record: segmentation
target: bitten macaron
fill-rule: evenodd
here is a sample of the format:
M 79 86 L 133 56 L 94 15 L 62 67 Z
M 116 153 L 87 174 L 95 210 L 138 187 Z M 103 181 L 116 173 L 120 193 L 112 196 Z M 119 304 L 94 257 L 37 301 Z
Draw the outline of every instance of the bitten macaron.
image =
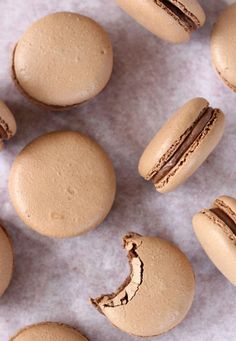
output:
M 206 159 L 216 146 L 222 137 L 224 130 L 225 120 L 223 112 L 219 109 L 214 109 L 210 107 L 208 101 L 203 98 L 196 98 L 189 101 L 174 114 L 170 118 L 150 142 L 141 157 L 138 166 L 140 175 L 148 181 L 153 182 L 157 191 L 163 193 L 172 191 L 179 186 L 193 174 Z
M 11 111 L 3 101 L 0 101 L 0 151 L 3 147 L 3 141 L 11 139 L 16 133 L 17 128 L 15 119 L 13 114 Z
M 186 42 L 190 39 L 192 32 L 203 26 L 206 18 L 204 11 L 197 0 L 180 0 L 182 1 L 174 0 L 117 0 L 117 3 L 132 17 L 139 23 L 151 32 L 162 39 L 172 43 L 182 43 Z
M 195 279 L 191 264 L 183 253 L 175 246 L 169 242 L 155 237 L 145 237 L 135 233 L 131 233 L 124 237 L 124 246 L 128 253 L 128 257 L 131 268 L 131 274 L 120 288 L 114 293 L 110 295 L 104 295 L 96 299 L 92 299 L 92 302 L 97 309 L 108 318 L 110 322 L 124 332 L 137 336 L 144 337 L 157 336 L 167 332 L 182 322 L 189 310 L 193 301 L 195 289 Z
M 4 294 L 9 285 L 12 278 L 13 270 L 13 250 L 12 243 L 7 233 L 4 228 L 0 225 L 0 297 Z
M 232 284 L 236 286 L 236 199 L 228 196 L 221 196 L 215 200 L 211 208 L 209 209 L 204 209 L 198 213 L 193 218 L 193 226 L 195 234 L 206 253 L 210 259 L 221 272 Z
M 236 2 L 226 8 L 220 15 L 213 29 L 211 37 L 211 50 L 212 62 L 215 69 L 217 73 L 223 82 L 232 90 L 236 92 L 236 57 L 235 59 L 236 51 L 236 40 L 232 38 L 236 36 Z
M 36 139 L 24 148 L 16 158 L 11 169 L 9 180 L 9 189 L 10 197 L 18 215 L 29 227 L 42 234 L 51 237 L 64 238 L 77 236 L 97 227 L 105 218 L 111 209 L 115 197 L 116 187 L 116 177 L 112 163 L 104 150 L 92 139 L 78 132 L 68 131 L 61 131 L 46 134 Z
M 15 336 L 10 339 L 10 341 L 43 341 L 41 340 L 48 341 L 88 341 L 88 339 L 82 335 L 79 331 L 72 327 L 67 325 L 58 323 L 50 322 L 41 323 L 29 326 L 19 331 Z
M 16 45 L 13 53 L 12 68 L 13 78 L 19 90 L 31 100 L 37 103 L 53 109 L 64 110 L 80 104 L 87 101 L 100 93 L 106 86 L 111 76 L 113 65 L 113 57 L 112 46 L 108 35 L 102 27 L 96 22 L 90 18 L 77 13 L 65 12 L 58 12 L 44 17 L 37 21 L 25 32 Z

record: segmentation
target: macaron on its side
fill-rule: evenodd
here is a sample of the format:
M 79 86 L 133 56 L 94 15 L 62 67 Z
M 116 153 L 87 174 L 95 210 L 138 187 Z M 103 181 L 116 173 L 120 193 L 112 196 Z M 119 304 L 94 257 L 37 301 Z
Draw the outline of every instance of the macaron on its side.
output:
M 130 276 L 116 292 L 110 295 L 104 295 L 96 299 L 91 300 L 93 304 L 114 326 L 127 333 L 135 336 L 146 337 L 157 336 L 165 333 L 175 327 L 184 319 L 190 308 L 193 300 L 195 289 L 195 279 L 192 267 L 185 255 L 176 247 L 172 244 L 166 241 L 153 237 L 144 237 L 134 233 L 131 233 L 124 237 L 124 246 L 128 252 L 128 256 L 131 267 L 131 272 Z
M 1 225 L 0 228 L 0 297 L 4 294 L 10 283 L 12 278 L 14 262 L 13 249 L 12 243 L 9 236 L 6 231 Z
M 4 102 L 0 101 L 0 139 L 3 140 L 8 140 L 12 138 L 16 133 L 17 128 L 16 123 L 14 116 L 10 110 Z
M 205 20 L 205 13 L 197 1 L 187 0 L 178 1 L 176 0 L 169 1 L 161 0 L 117 0 L 120 7 L 124 10 L 139 23 L 151 32 L 162 39 L 172 43 L 180 43 L 187 42 L 190 38 L 191 32 L 204 24 Z
M 236 4 L 232 4 L 225 9 L 220 15 L 218 19 L 213 28 L 211 36 L 211 51 L 212 63 L 216 71 L 220 78 L 225 84 L 228 87 L 236 93 L 236 61 L 235 56 L 236 46 L 236 42 L 233 38 L 236 34 Z
M 27 226 L 42 234 L 50 237 L 63 238 L 74 237 L 89 231 L 101 224 L 111 210 L 114 201 L 116 190 L 116 178 L 114 169 L 111 161 L 104 150 L 93 140 L 87 136 L 73 131 L 60 131 L 43 135 L 33 141 L 22 150 L 13 163 L 9 179 L 9 194 L 14 207 L 17 213 Z
M 73 107 L 85 102 L 99 94 L 106 86 L 111 76 L 113 65 L 113 55 L 112 46 L 108 35 L 100 25 L 93 20 L 87 17 L 76 13 L 66 12 L 58 12 L 42 18 L 34 23 L 23 35 L 16 45 L 13 53 L 12 68 L 12 76 L 14 81 L 21 92 L 34 102 L 55 110 L 62 110 Z
M 204 209 L 193 217 L 193 228 L 197 238 L 209 258 L 226 278 L 234 285 L 236 285 L 236 200 L 233 198 L 225 196 L 216 199 L 211 209 Z
M 42 341 L 40 340 L 49 341 L 55 340 L 58 341 L 88 341 L 88 339 L 84 336 L 76 329 L 70 326 L 61 323 L 51 322 L 42 322 L 42 323 L 31 325 L 21 330 L 14 336 L 9 341 Z
M 157 190 L 163 193 L 173 190 L 188 178 L 203 162 L 214 148 L 219 141 L 224 131 L 224 114 L 218 109 L 212 109 L 209 105 L 208 101 L 203 98 L 196 98 L 189 101 L 172 116 L 154 137 L 146 148 L 141 157 L 139 163 L 139 173 L 145 180 L 153 182 Z

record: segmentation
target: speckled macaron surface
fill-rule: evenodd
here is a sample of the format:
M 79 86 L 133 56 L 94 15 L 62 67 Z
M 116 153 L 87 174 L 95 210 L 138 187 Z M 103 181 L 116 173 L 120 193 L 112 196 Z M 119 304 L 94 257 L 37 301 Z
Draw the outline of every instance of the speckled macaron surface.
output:
M 173 43 L 182 43 L 189 40 L 192 32 L 204 25 L 206 17 L 204 12 L 197 0 L 180 0 L 182 1 L 172 0 L 169 1 L 165 0 L 117 0 L 117 3 L 132 17 L 143 26 L 158 37 Z
M 3 140 L 8 140 L 14 136 L 16 132 L 17 128 L 15 119 L 13 114 L 6 104 L 2 101 L 0 101 L 0 139 Z
M 220 15 L 217 21 L 214 26 L 212 33 L 211 40 L 211 48 L 212 62 L 217 72 L 220 77 L 229 88 L 236 92 L 236 57 L 235 59 L 236 51 L 236 41 L 234 38 L 236 35 L 236 2 L 226 8 Z
M 105 219 L 111 208 L 114 200 L 116 188 L 116 179 L 112 163 L 105 152 L 95 141 L 84 135 L 77 132 L 65 131 L 49 133 L 38 138 L 25 147 L 15 160 L 12 167 L 9 180 L 9 191 L 12 202 L 18 214 L 25 224 L 43 235 L 60 238 L 78 236 L 96 227 Z
M 134 233 L 131 233 L 124 238 L 124 246 L 128 252 L 128 256 L 131 267 L 131 275 L 119 289 L 116 293 L 102 296 L 92 301 L 99 311 L 106 316 L 111 323 L 123 331 L 130 334 L 143 337 L 156 336 L 166 332 L 178 325 L 184 319 L 192 304 L 195 288 L 195 280 L 192 268 L 190 263 L 184 254 L 176 247 L 172 244 L 156 237 L 144 237 Z
M 206 159 L 218 144 L 224 132 L 224 113 L 219 109 L 215 109 L 211 108 L 207 100 L 203 98 L 194 98 L 188 102 L 174 114 L 170 118 L 153 138 L 144 151 L 140 159 L 138 168 L 140 175 L 148 181 L 152 181 L 154 183 L 156 190 L 162 193 L 173 191 L 190 177 Z
M 12 277 L 13 269 L 13 253 L 12 244 L 5 230 L 0 226 L 0 296 L 2 296 L 8 287 L 10 283 Z
M 214 201 L 211 209 L 204 209 L 193 217 L 193 225 L 195 233 L 201 245 L 211 260 L 227 279 L 236 286 L 236 199 L 228 196 L 221 196 Z
M 100 25 L 93 20 L 89 18 L 76 13 L 66 12 L 59 12 L 44 17 L 36 22 L 25 32 L 16 45 L 13 55 L 13 63 L 12 67 L 14 80 L 21 91 L 29 98 L 41 104 L 57 109 L 64 109 L 75 106 L 88 100 L 95 96 L 103 90 L 110 78 L 113 65 L 113 56 L 112 47 L 108 35 Z
M 79 331 L 69 326 L 63 324 L 46 322 L 27 327 L 18 332 L 15 336 L 10 339 L 10 341 L 66 341 L 88 341 L 88 339 L 82 335 Z

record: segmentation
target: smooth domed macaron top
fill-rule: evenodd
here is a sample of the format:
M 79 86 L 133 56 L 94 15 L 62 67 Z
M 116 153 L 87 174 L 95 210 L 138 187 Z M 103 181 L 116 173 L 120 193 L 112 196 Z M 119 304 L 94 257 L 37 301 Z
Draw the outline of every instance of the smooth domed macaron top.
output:
M 162 39 L 174 43 L 182 43 L 188 41 L 192 32 L 188 29 L 183 21 L 183 18 L 179 18 L 180 14 L 176 15 L 172 10 L 167 10 L 165 3 L 161 5 L 162 1 L 155 1 L 149 0 L 145 1 L 141 0 L 117 0 L 118 4 L 132 17 L 143 26 L 151 32 Z M 198 27 L 202 26 L 205 22 L 205 13 L 197 0 L 191 0 L 175 1 L 173 0 L 169 2 L 181 12 L 187 13 L 189 18 L 195 22 Z
M 14 136 L 16 132 L 17 128 L 16 123 L 14 116 L 10 110 L 4 102 L 0 101 L 0 135 L 2 140 L 7 140 Z
M 140 159 L 138 168 L 140 175 L 149 180 L 150 175 L 163 156 L 167 153 L 176 141 L 180 141 L 181 136 L 185 133 L 188 128 L 190 128 L 201 112 L 209 106 L 209 104 L 207 100 L 203 98 L 195 98 L 190 100 L 175 113 L 168 120 L 162 127 L 150 142 L 144 151 Z
M 236 91 L 236 60 L 235 56 L 236 46 L 236 41 L 234 38 L 236 35 L 236 4 L 231 4 L 233 5 L 227 7 L 220 15 L 213 29 L 211 39 L 211 52 L 213 65 L 220 76 L 224 81 L 232 90 Z
M 0 296 L 2 296 L 9 285 L 12 277 L 13 269 L 13 253 L 12 244 L 5 230 L 0 226 Z
M 40 233 L 49 236 L 62 238 L 76 236 L 86 232 L 96 227 L 105 219 L 111 208 L 114 200 L 116 188 L 116 179 L 112 163 L 103 149 L 92 139 L 78 132 L 64 131 L 46 134 L 36 139 L 23 149 L 14 162 L 11 171 L 9 181 L 9 191 L 12 202 L 19 216 L 26 224 Z
M 76 105 L 86 101 L 95 96 L 104 89 L 111 75 L 113 64 L 113 55 L 111 43 L 107 34 L 101 26 L 93 20 L 87 17 L 76 13 L 64 12 L 59 12 L 47 16 L 35 22 L 23 35 L 17 44 L 13 56 L 13 75 L 20 89 L 30 98 L 40 103 L 53 107 L 64 108 Z
M 10 339 L 10 341 L 43 341 L 41 340 L 48 341 L 88 341 L 88 339 L 83 336 L 79 331 L 69 326 L 63 324 L 46 322 L 44 323 L 36 324 L 25 328 L 18 332 L 15 336 Z
M 210 209 L 205 209 L 193 216 L 193 225 L 194 231 L 201 245 L 210 259 L 222 273 L 232 284 L 236 285 L 236 237 L 235 232 L 231 230 L 230 226 L 223 220 Z M 217 208 L 220 209 L 232 219 L 236 226 L 236 199 L 228 196 L 221 196 L 213 202 L 213 209 Z
M 129 252 L 129 258 L 132 266 L 131 277 L 117 292 L 119 299 L 115 299 L 116 295 L 106 295 L 92 301 L 98 308 L 110 321 L 114 325 L 123 331 L 133 335 L 145 337 L 156 336 L 166 332 L 173 328 L 184 319 L 191 306 L 193 300 L 195 289 L 195 280 L 191 264 L 183 253 L 174 245 L 164 240 L 154 237 L 145 237 L 132 233 L 124 238 L 125 247 Z M 127 289 L 129 284 L 131 288 Z

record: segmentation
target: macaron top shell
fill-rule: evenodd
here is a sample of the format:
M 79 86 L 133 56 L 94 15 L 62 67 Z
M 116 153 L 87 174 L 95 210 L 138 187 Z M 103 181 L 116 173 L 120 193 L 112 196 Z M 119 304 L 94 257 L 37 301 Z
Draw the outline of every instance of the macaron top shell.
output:
M 112 163 L 102 148 L 94 141 L 88 137 L 77 132 L 55 132 L 44 135 L 36 139 L 23 149 L 14 162 L 11 170 L 9 182 L 9 191 L 12 202 L 20 218 L 30 227 L 43 235 L 61 238 L 77 236 L 98 226 L 105 218 L 111 209 L 114 199 L 116 187 L 116 179 Z
M 10 339 L 10 341 L 43 341 L 41 340 L 48 341 L 88 341 L 88 339 L 81 335 L 79 331 L 69 326 L 63 324 L 46 322 L 44 323 L 38 324 L 30 326 L 22 330 L 15 336 Z
M 176 14 L 169 10 L 166 10 L 166 5 L 167 1 L 139 0 L 117 0 L 118 4 L 132 17 L 151 32 L 162 39 L 174 43 L 182 43 L 188 41 L 191 33 Z M 205 14 L 202 8 L 196 0 L 186 0 L 178 1 L 172 0 L 168 2 L 183 12 L 187 13 L 190 19 L 194 21 L 199 27 L 204 25 L 205 19 Z
M 200 243 L 208 256 L 215 265 L 230 282 L 236 286 L 236 234 L 231 230 L 229 226 L 225 223 L 209 209 L 205 209 L 193 216 L 193 225 L 194 231 Z M 215 201 L 213 205 L 214 208 L 219 208 L 229 215 L 236 225 L 236 199 L 226 196 L 222 196 Z
M 26 31 L 17 44 L 13 56 L 13 75 L 18 86 L 28 97 L 42 104 L 61 109 L 80 104 L 95 96 L 104 89 L 111 75 L 113 64 L 113 55 L 111 43 L 107 34 L 101 26 L 93 20 L 89 18 L 76 13 L 64 12 L 59 12 L 44 17 L 36 22 Z
M 236 45 L 236 41 L 234 38 L 236 35 L 236 4 L 232 4 L 234 5 L 229 6 L 222 12 L 213 28 L 211 39 L 211 52 L 213 65 L 220 76 L 224 81 L 232 90 L 236 91 L 236 61 L 235 57 Z
M 129 252 L 129 256 L 132 267 L 131 278 L 125 283 L 126 287 L 122 286 L 118 292 L 117 298 L 113 295 L 106 295 L 92 301 L 98 308 L 110 321 L 114 325 L 123 331 L 130 334 L 143 337 L 156 336 L 166 332 L 178 325 L 185 317 L 191 306 L 193 300 L 195 288 L 195 281 L 193 271 L 191 265 L 185 255 L 176 247 L 170 243 L 155 237 L 143 237 L 133 233 L 124 238 L 125 247 Z
M 16 123 L 14 116 L 10 110 L 4 102 L 0 101 L 0 131 L 1 139 L 6 140 L 7 140 L 14 136 L 17 130 Z
M 2 296 L 9 285 L 10 282 L 12 277 L 13 269 L 13 251 L 11 242 L 5 230 L 0 226 L 0 296 Z

